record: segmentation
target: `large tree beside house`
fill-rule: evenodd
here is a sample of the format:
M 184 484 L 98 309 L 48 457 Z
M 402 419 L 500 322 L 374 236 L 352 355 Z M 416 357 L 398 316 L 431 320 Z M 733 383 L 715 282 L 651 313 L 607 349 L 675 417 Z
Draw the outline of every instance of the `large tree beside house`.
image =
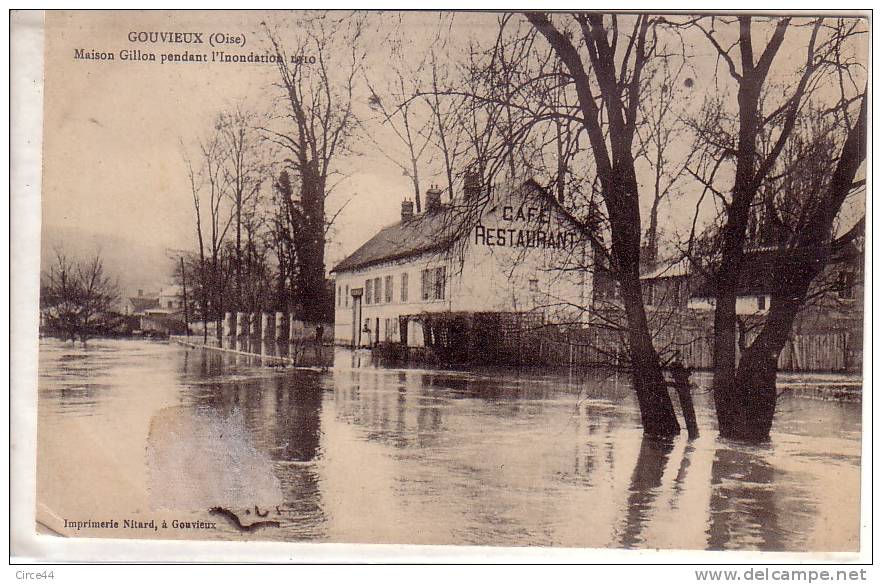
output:
M 290 297 L 285 312 L 293 312 L 301 319 L 314 322 L 322 320 L 331 301 L 326 281 L 325 251 L 327 234 L 330 222 L 326 212 L 326 199 L 333 189 L 339 172 L 336 166 L 338 160 L 348 152 L 356 124 L 354 104 L 355 88 L 365 54 L 360 42 L 362 24 L 361 17 L 329 13 L 309 16 L 296 23 L 296 34 L 292 41 L 284 40 L 276 30 L 266 29 L 272 49 L 275 54 L 280 86 L 283 92 L 284 126 L 263 128 L 265 135 L 284 151 L 284 166 L 289 172 L 290 184 L 294 189 L 288 198 L 296 198 L 299 212 L 299 244 L 296 257 L 296 297 Z M 298 57 L 303 55 L 315 55 L 313 60 Z
M 529 13 L 525 16 L 551 47 L 568 74 L 567 80 L 577 94 L 580 120 L 590 144 L 601 195 L 605 205 L 611 237 L 610 267 L 620 288 L 627 319 L 629 352 L 634 387 L 640 407 L 644 430 L 648 434 L 670 436 L 678 433 L 680 429 L 668 392 L 659 357 L 652 340 L 645 311 L 640 276 L 641 239 L 641 220 L 639 192 L 635 162 L 636 137 L 644 73 L 649 62 L 659 56 L 655 54 L 660 18 L 644 14 L 637 16 L 629 26 L 620 27 L 617 17 L 593 13 L 554 16 L 538 13 Z M 615 50 L 620 35 L 629 49 L 622 52 Z
M 646 251 L 654 257 L 658 243 L 658 205 L 687 172 L 704 192 L 696 204 L 699 211 L 714 203 L 721 211 L 705 266 L 713 272 L 715 289 L 715 397 L 721 433 L 726 437 L 753 440 L 766 438 L 774 415 L 775 360 L 791 329 L 793 319 L 829 255 L 840 208 L 862 182 L 854 180 L 862 162 L 866 110 L 862 108 L 865 21 L 859 19 L 715 17 L 677 18 L 650 15 L 556 14 L 527 13 L 532 30 L 522 31 L 516 18 L 501 17 L 496 43 L 482 54 L 471 47 L 463 64 L 464 71 L 488 70 L 485 82 L 437 92 L 444 96 L 464 96 L 467 103 L 480 103 L 500 115 L 496 131 L 481 134 L 494 161 L 522 160 L 513 154 L 525 151 L 551 125 L 574 127 L 586 146 L 563 158 L 573 180 L 561 207 L 596 245 L 599 266 L 616 281 L 617 301 L 624 309 L 625 337 L 646 432 L 668 436 L 679 431 L 647 317 L 641 280 L 643 221 L 638 163 L 641 157 L 656 171 L 649 214 Z M 767 324 L 738 362 L 736 296 L 745 253 L 752 244 L 747 232 L 760 200 L 769 208 L 780 207 L 766 219 L 789 222 L 789 233 L 780 243 L 785 264 L 777 271 Z M 683 107 L 677 116 L 670 114 L 673 83 L 694 46 L 713 51 L 719 56 L 713 85 L 709 83 L 701 113 Z M 797 198 L 769 196 L 805 169 L 807 159 L 817 162 L 826 156 L 827 164 L 812 164 L 816 175 L 807 181 L 816 188 Z M 647 152 L 667 152 L 677 140 L 685 153 L 690 135 L 694 138 L 692 152 L 677 165 Z M 798 136 L 815 150 L 784 157 Z M 585 193 L 597 194 L 603 208 L 589 228 L 593 199 Z M 554 178 L 552 166 L 537 167 L 525 158 L 524 167 Z M 810 136 L 811 119 L 820 115 L 828 122 L 814 124 L 824 135 Z M 668 131 L 680 118 L 688 121 L 688 130 Z M 482 184 L 491 185 L 494 178 L 480 167 Z M 803 212 L 787 217 L 782 201 Z M 784 61 L 782 54 L 796 51 L 801 57 Z M 698 248 L 689 245 L 686 254 L 693 257 Z M 525 55 L 517 50 L 523 45 L 533 49 Z M 697 211 L 694 226 L 703 227 Z M 517 82 L 517 91 L 505 86 Z
M 734 86 L 735 101 L 722 95 L 709 99 L 697 128 L 697 147 L 702 151 L 705 173 L 695 172 L 707 188 L 724 201 L 713 268 L 715 296 L 714 323 L 714 397 L 721 436 L 753 441 L 768 439 L 775 412 L 777 363 L 796 316 L 807 297 L 813 280 L 822 272 L 834 246 L 834 230 L 844 201 L 863 184 L 855 179 L 866 158 L 867 107 L 864 62 L 866 23 L 860 19 L 786 18 L 756 19 L 746 15 L 735 18 L 701 17 L 692 22 L 719 56 L 719 75 Z M 779 223 L 776 245 L 783 249 L 770 286 L 773 291 L 768 317 L 756 338 L 738 357 L 737 290 L 746 255 L 751 243 L 749 229 L 757 207 L 763 208 L 766 221 Z M 807 176 L 798 156 L 786 156 L 797 142 L 809 146 L 803 155 L 815 160 L 811 170 L 830 169 L 803 182 L 801 192 L 788 191 L 788 181 Z M 788 36 L 800 37 L 801 55 L 791 71 L 784 62 Z M 731 174 L 720 180 L 728 165 Z

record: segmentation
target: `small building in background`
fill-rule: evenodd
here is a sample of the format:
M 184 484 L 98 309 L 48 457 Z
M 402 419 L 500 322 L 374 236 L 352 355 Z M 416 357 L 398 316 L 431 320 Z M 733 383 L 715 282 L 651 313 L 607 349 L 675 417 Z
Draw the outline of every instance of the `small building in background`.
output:
M 859 371 L 862 365 L 863 339 L 863 274 L 864 256 L 862 242 L 852 242 L 836 247 L 810 289 L 807 300 L 794 321 L 789 340 L 779 358 L 779 369 L 798 371 Z M 715 291 L 712 276 L 684 260 L 657 264 L 641 276 L 648 319 L 656 334 L 657 348 L 673 347 L 684 353 L 691 366 L 705 368 L 712 366 L 713 358 L 712 346 Z M 736 293 L 736 307 L 739 347 L 748 346 L 760 331 L 773 302 L 775 273 L 798 262 L 821 261 L 816 250 L 791 250 L 774 247 L 747 249 Z
M 171 285 L 161 288 L 159 292 L 145 294 L 143 290 L 139 290 L 137 296 L 129 297 L 124 304 L 124 314 L 139 318 L 139 331 L 164 334 L 177 334 L 185 331 L 183 296 L 181 287 L 177 285 Z
M 131 316 L 141 316 L 145 315 L 147 310 L 154 309 L 159 307 L 159 300 L 158 293 L 149 293 L 145 294 L 143 289 L 139 289 L 137 295 L 138 296 L 128 297 L 123 304 L 123 314 Z

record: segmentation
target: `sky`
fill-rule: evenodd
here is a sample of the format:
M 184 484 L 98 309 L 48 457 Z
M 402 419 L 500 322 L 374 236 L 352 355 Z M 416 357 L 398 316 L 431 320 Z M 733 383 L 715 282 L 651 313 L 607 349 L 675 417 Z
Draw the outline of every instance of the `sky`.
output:
M 267 45 L 262 22 L 277 30 L 283 45 L 292 43 L 299 29 L 292 16 L 254 12 L 113 12 L 48 12 L 46 23 L 44 133 L 43 232 L 61 238 L 88 234 L 96 241 L 156 255 L 167 249 L 196 249 L 192 202 L 184 159 L 193 152 L 196 139 L 209 131 L 214 115 L 239 103 L 255 109 L 268 109 L 279 96 L 278 74 L 273 64 L 172 63 L 123 61 L 118 58 L 121 50 L 160 53 L 209 52 L 214 49 L 208 45 L 132 43 L 128 35 L 143 32 L 197 32 L 207 43 L 214 33 L 246 39 L 244 47 L 222 49 L 233 54 L 262 53 Z M 327 268 L 353 251 L 381 227 L 398 220 L 401 200 L 412 193 L 409 179 L 364 138 L 354 145 L 357 155 L 342 159 L 339 168 L 346 176 L 328 199 L 329 216 L 345 205 L 337 219 L 327 251 Z M 365 32 L 369 49 L 365 62 L 367 74 L 375 85 L 387 69 L 386 35 L 400 15 L 389 14 L 371 21 Z M 411 13 L 405 16 L 405 53 L 419 54 L 437 34 L 440 18 L 434 13 Z M 495 37 L 496 14 L 456 15 L 455 25 L 463 38 Z M 701 103 L 714 62 L 707 58 L 694 74 L 694 104 Z M 115 53 L 115 61 L 75 59 L 75 50 Z M 663 222 L 689 216 L 680 208 L 663 207 Z M 782 66 L 799 54 L 799 32 L 794 32 L 795 44 L 783 54 Z M 372 129 L 381 143 L 390 136 L 386 127 Z M 330 62 L 345 62 L 345 50 L 328 56 Z M 426 176 L 422 188 L 441 177 Z M 132 261 L 132 270 L 137 271 L 138 261 Z
M 116 53 L 127 48 L 153 52 L 188 50 L 184 45 L 153 45 L 128 42 L 128 33 L 146 31 L 200 31 L 205 41 L 212 32 L 244 33 L 247 46 L 227 52 L 262 52 L 264 38 L 259 24 L 270 15 L 249 12 L 168 14 L 157 12 L 48 13 L 46 27 L 43 212 L 44 231 L 81 231 L 130 240 L 140 246 L 196 249 L 194 215 L 184 159 L 193 152 L 195 140 L 209 130 L 215 114 L 241 103 L 258 108 L 279 91 L 274 86 L 278 73 L 272 64 L 200 64 L 88 60 L 74 58 L 76 48 Z M 343 258 L 380 226 L 394 221 L 400 211 L 400 201 L 409 190 L 409 180 L 382 156 L 366 154 L 344 168 L 350 175 L 329 198 L 328 205 L 331 214 L 349 200 L 336 225 L 340 236 L 328 249 L 329 265 Z

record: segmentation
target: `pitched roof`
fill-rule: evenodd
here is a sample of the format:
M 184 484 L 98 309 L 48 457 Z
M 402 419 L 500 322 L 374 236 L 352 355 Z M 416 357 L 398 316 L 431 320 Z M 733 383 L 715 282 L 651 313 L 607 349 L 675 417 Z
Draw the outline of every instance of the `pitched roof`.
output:
M 154 298 L 138 296 L 139 297 L 130 297 L 129 300 L 135 312 L 140 312 L 149 309 L 159 307 L 159 298 Z
M 760 295 L 773 293 L 771 286 L 775 281 L 775 273 L 783 266 L 805 263 L 821 261 L 821 255 L 818 249 L 795 249 L 764 248 L 746 252 L 736 293 L 740 296 Z M 834 251 L 828 261 L 828 265 L 853 264 L 860 261 L 861 253 L 860 249 L 852 243 Z M 693 297 L 712 297 L 715 292 L 712 278 L 705 278 L 694 292 Z
M 392 260 L 400 259 L 434 251 L 440 251 L 449 247 L 455 238 L 450 224 L 454 214 L 450 207 L 443 207 L 434 213 L 424 213 L 383 228 L 364 244 L 334 267 L 331 272 L 349 271 Z
M 480 209 L 476 209 L 474 205 L 445 204 L 437 212 L 426 212 L 385 227 L 354 252 L 336 265 L 330 272 L 349 271 L 385 262 L 449 249 L 456 240 L 467 232 L 470 225 L 478 222 Z M 515 187 L 500 187 L 495 189 L 497 193 L 522 194 L 528 190 L 543 189 L 534 179 L 528 179 Z
M 640 279 L 649 280 L 668 278 L 682 277 L 690 275 L 690 267 L 688 259 L 684 258 L 674 262 L 659 262 L 650 267 L 640 275 Z

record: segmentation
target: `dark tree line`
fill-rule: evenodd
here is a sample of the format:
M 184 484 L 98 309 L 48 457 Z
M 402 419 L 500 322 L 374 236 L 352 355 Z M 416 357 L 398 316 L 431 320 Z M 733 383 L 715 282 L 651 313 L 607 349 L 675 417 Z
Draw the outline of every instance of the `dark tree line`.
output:
M 346 154 L 356 125 L 353 109 L 353 90 L 363 57 L 358 41 L 361 23 L 357 17 L 309 14 L 297 23 L 293 46 L 285 47 L 275 29 L 267 26 L 264 31 L 273 52 L 278 56 L 278 100 L 273 111 L 257 112 L 240 107 L 217 114 L 212 128 L 199 138 L 186 161 L 194 213 L 197 250 L 186 258 L 178 280 L 189 285 L 195 320 L 202 320 L 206 337 L 209 322 L 220 323 L 225 312 L 281 311 L 306 321 L 325 322 L 333 319 L 333 295 L 326 276 L 325 251 L 328 232 L 334 218 L 327 215 L 326 200 L 339 178 L 336 160 Z M 348 51 L 348 71 L 340 75 L 339 63 L 327 61 L 330 54 L 342 49 Z M 318 55 L 317 61 L 292 61 L 288 55 Z

